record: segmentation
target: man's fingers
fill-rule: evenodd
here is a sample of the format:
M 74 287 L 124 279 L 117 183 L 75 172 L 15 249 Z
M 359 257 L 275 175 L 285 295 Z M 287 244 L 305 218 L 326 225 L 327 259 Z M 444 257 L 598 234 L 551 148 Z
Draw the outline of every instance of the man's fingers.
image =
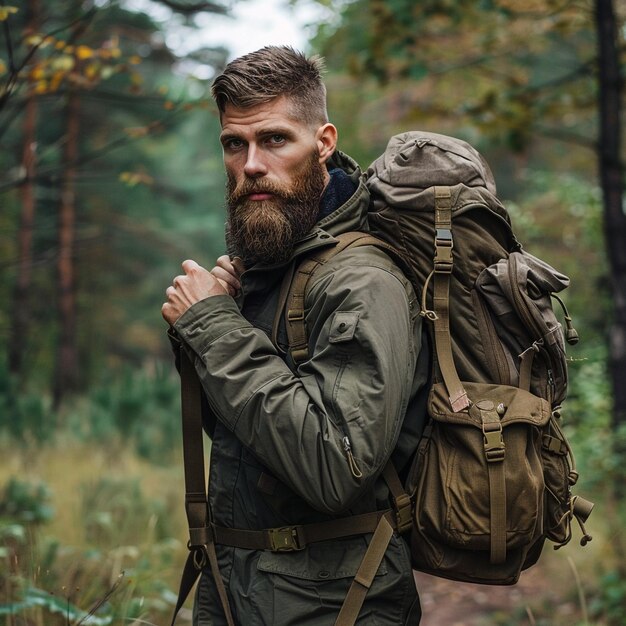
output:
M 186 274 L 188 274 L 193 271 L 195 271 L 202 268 L 201 267 L 197 262 L 189 259 L 184 261 L 183 260 L 182 267 L 183 269 Z
M 238 290 L 240 287 L 240 282 L 237 277 L 232 274 L 222 267 L 216 267 L 211 270 L 211 274 L 217 278 L 221 282 L 226 283 L 230 286 L 235 290 Z
M 223 255 L 218 258 L 216 262 L 216 266 L 222 268 L 229 273 L 238 278 L 241 273 L 241 266 L 237 266 L 234 262 L 228 255 Z
M 226 289 L 229 295 L 234 297 L 237 293 L 237 289 L 233 287 L 234 286 L 221 279 L 216 277 L 220 285 Z

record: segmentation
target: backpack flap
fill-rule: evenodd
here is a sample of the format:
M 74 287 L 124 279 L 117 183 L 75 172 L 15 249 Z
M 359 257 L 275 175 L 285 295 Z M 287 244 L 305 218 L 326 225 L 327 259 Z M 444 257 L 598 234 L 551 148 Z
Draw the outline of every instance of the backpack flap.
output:
M 444 384 L 435 384 L 431 391 L 428 408 L 432 421 L 423 465 L 420 469 L 416 496 L 414 536 L 412 540 L 412 552 L 417 569 L 456 579 L 493 584 L 510 584 L 516 581 L 525 562 L 527 549 L 542 540 L 544 483 L 540 451 L 542 430 L 550 419 L 550 407 L 545 400 L 524 390 L 508 386 L 463 382 L 472 403 L 469 410 L 452 411 Z

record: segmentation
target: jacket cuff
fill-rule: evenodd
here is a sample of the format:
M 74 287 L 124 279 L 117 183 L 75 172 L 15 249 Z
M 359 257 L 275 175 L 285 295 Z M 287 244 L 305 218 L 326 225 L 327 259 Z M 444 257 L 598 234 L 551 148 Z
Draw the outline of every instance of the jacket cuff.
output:
M 211 344 L 224 335 L 235 330 L 243 328 L 252 328 L 251 324 L 242 316 L 233 298 L 228 295 L 218 295 L 209 297 L 194 304 L 174 323 L 173 328 L 182 340 L 197 354 L 201 356 L 205 353 Z

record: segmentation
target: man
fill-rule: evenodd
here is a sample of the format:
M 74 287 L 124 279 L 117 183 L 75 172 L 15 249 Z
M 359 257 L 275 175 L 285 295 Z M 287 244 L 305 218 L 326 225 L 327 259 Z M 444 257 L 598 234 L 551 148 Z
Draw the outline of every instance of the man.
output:
M 367 231 L 368 193 L 355 162 L 336 150 L 337 130 L 328 120 L 320 59 L 309 59 L 288 47 L 268 47 L 232 61 L 213 84 L 213 94 L 219 108 L 228 204 L 227 242 L 229 251 L 210 272 L 190 260 L 183 262 L 184 275 L 175 277 L 162 310 L 174 341 L 192 355 L 210 407 L 205 425 L 212 439 L 209 498 L 215 524 L 226 529 L 252 530 L 279 529 L 281 541 L 289 530 L 289 549 L 245 549 L 236 541 L 216 541 L 220 573 L 228 591 L 228 602 L 237 625 L 334 625 L 374 531 L 339 533 L 341 537 L 310 541 L 315 529 L 330 521 L 390 509 L 390 493 L 381 473 L 390 457 L 402 476 L 417 444 L 424 413 L 422 390 L 428 374 L 428 354 L 421 341 L 421 324 L 413 288 L 388 255 L 372 245 L 344 250 L 315 272 L 304 302 L 310 354 L 298 365 L 288 354 L 284 320 L 273 344 L 272 331 L 282 281 L 291 264 L 334 242 L 334 237 L 347 231 Z M 394 531 L 359 613 L 357 624 L 395 625 L 419 623 L 420 608 L 405 540 Z M 227 622 L 209 569 L 201 577 L 196 594 L 194 625 L 220 625 Z

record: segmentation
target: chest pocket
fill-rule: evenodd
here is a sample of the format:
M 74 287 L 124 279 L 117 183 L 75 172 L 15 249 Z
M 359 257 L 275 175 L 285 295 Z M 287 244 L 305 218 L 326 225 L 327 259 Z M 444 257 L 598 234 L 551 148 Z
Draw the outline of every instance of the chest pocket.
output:
M 329 343 L 337 343 L 346 342 L 352 340 L 357 329 L 360 313 L 356 311 L 338 311 L 334 314 L 329 335 Z

